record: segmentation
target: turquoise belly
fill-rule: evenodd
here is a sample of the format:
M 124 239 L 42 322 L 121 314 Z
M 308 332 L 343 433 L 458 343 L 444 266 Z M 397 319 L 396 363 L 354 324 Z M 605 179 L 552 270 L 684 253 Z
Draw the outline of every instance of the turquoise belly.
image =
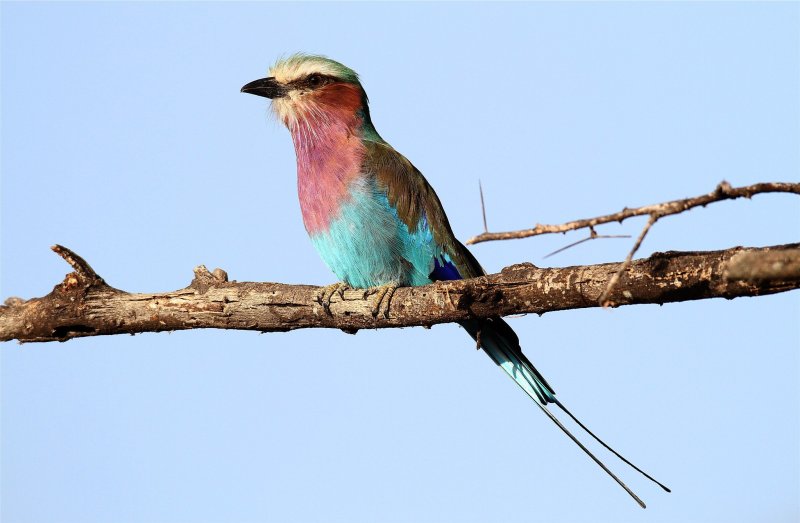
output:
M 402 286 L 424 285 L 431 282 L 429 276 L 434 266 L 434 259 L 438 250 L 425 221 L 412 233 L 398 217 L 396 212 L 389 204 L 386 195 L 371 184 L 360 183 L 356 185 L 354 196 L 342 206 L 339 213 L 331 222 L 327 231 L 317 233 L 311 236 L 311 240 L 324 261 L 340 280 L 356 288 L 372 287 L 389 283 L 396 283 Z

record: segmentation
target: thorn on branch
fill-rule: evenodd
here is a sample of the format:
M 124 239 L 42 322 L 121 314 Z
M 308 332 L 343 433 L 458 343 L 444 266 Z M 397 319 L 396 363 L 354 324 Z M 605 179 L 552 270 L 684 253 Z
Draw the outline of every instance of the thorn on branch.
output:
M 483 223 L 484 227 L 484 233 L 488 232 L 486 213 L 485 207 L 484 196 L 481 183 L 479 179 L 479 187 L 481 206 Z
M 94 287 L 108 287 L 107 283 L 103 280 L 83 258 L 71 250 L 61 245 L 56 244 L 50 248 L 60 256 L 73 268 L 74 272 L 68 273 L 65 277 L 61 284 L 56 286 L 54 290 L 69 291 L 75 288 L 81 287 L 87 289 Z
M 105 284 L 104 280 L 100 277 L 84 259 L 66 247 L 56 244 L 50 248 L 60 256 L 74 269 L 74 273 L 77 278 L 82 279 L 88 284 Z M 69 274 L 65 282 L 66 284 L 69 278 Z

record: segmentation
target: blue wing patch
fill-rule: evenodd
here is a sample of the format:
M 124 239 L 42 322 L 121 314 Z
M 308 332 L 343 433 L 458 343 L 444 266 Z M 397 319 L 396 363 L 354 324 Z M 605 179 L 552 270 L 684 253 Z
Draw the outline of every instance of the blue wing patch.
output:
M 430 279 L 435 281 L 444 280 L 458 280 L 463 278 L 447 254 L 442 254 L 444 255 L 434 257 L 434 268 L 429 277 Z

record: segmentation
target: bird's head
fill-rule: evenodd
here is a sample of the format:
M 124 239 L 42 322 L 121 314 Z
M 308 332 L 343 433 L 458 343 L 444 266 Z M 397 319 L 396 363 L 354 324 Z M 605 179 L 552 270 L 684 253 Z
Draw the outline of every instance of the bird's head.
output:
M 272 102 L 272 108 L 280 120 L 292 131 L 296 130 L 301 123 L 303 127 L 312 128 L 319 126 L 346 125 L 367 124 L 370 128 L 367 97 L 360 83 L 356 72 L 340 63 L 322 56 L 314 55 L 296 54 L 278 61 L 269 69 L 269 76 L 246 84 L 241 88 L 242 92 L 270 98 Z

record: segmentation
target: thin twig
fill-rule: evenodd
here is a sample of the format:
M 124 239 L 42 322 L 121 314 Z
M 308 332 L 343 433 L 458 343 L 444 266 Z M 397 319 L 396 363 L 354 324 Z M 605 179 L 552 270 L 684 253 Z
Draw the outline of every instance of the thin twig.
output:
M 608 299 L 609 295 L 612 293 L 620 278 L 622 273 L 630 267 L 633 257 L 640 247 L 645 237 L 652 226 L 661 216 L 653 212 L 642 230 L 633 247 L 628 254 L 625 260 L 611 278 L 608 283 L 605 290 L 601 295 L 598 301 L 603 308 L 613 305 Z
M 707 205 L 714 202 L 745 197 L 749 198 L 757 194 L 778 192 L 800 194 L 800 183 L 776 182 L 757 183 L 752 185 L 734 188 L 727 182 L 722 181 L 714 191 L 705 195 L 635 208 L 626 208 L 616 213 L 598 217 L 578 220 L 558 225 L 547 225 L 537 224 L 534 228 L 515 231 L 501 232 L 485 232 L 467 240 L 466 244 L 475 244 L 488 241 L 515 239 L 553 233 L 561 233 L 613 222 L 621 222 L 631 217 L 649 215 L 656 213 L 660 216 L 667 216 L 681 213 L 695 207 Z
M 545 259 L 588 241 L 598 239 L 609 239 L 630 238 L 630 235 L 598 235 L 593 227 L 589 227 L 590 231 L 590 235 L 587 237 L 562 247 L 548 254 L 543 257 Z

